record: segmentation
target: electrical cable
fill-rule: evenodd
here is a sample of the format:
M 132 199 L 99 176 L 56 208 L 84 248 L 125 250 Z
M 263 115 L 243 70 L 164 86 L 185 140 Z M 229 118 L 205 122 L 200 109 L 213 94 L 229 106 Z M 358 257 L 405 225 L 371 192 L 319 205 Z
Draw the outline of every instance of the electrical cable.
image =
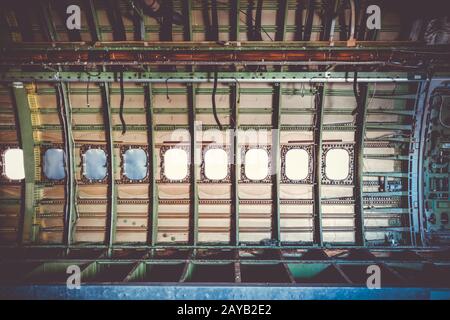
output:
M 212 105 L 214 118 L 219 128 L 219 130 L 222 130 L 223 128 L 218 117 L 216 107 L 216 97 L 218 78 L 218 76 L 217 67 L 214 71 L 214 80 L 213 84 L 212 101 Z
M 122 126 L 122 135 L 124 135 L 125 134 L 127 129 L 126 127 L 126 123 L 123 115 L 124 103 L 124 84 L 123 82 L 124 78 L 123 71 L 124 70 L 120 71 L 120 78 L 119 82 L 120 86 L 120 108 L 119 115 Z
M 171 100 L 169 95 L 169 91 L 168 82 L 170 78 L 170 77 L 166 79 L 165 82 L 166 95 L 166 99 L 170 102 Z
M 252 19 L 252 21 L 256 23 L 256 20 L 250 15 L 243 10 L 242 9 L 238 9 L 240 10 L 238 11 L 246 16 L 249 16 L 250 19 Z M 261 26 L 260 28 L 265 34 L 269 39 L 270 41 L 274 41 L 273 39 L 265 29 L 265 28 Z M 228 3 L 220 1 L 217 1 L 218 4 L 225 5 L 226 5 L 227 7 Z M 239 19 L 242 22 L 246 23 L 246 21 Z

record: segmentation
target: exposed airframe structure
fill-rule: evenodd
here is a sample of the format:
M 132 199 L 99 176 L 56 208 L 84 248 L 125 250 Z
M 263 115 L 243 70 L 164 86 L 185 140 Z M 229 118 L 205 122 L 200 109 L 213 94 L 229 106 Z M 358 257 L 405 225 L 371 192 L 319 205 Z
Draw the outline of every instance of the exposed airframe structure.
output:
M 1 3 L 2 43 L 0 67 L 0 145 L 2 174 L 0 181 L 0 297 L 118 298 L 126 294 L 132 298 L 428 298 L 449 297 L 450 278 L 449 225 L 449 47 L 410 41 L 397 21 L 402 16 L 382 0 L 383 26 L 380 31 L 366 30 L 364 16 L 368 1 L 357 5 L 355 44 L 351 42 L 351 8 L 346 1 L 195 1 L 159 1 L 165 11 L 157 20 L 146 12 L 145 1 L 87 1 L 75 1 L 83 11 L 81 32 L 64 28 L 65 1 L 5 1 Z M 7 158 L 19 149 L 23 154 L 23 179 L 11 179 Z M 80 266 L 83 285 L 79 291 L 66 289 L 67 267 L 71 265 Z M 382 272 L 382 289 L 366 289 L 368 265 L 378 265 Z M 252 167 L 251 157 L 265 164 L 260 168 Z

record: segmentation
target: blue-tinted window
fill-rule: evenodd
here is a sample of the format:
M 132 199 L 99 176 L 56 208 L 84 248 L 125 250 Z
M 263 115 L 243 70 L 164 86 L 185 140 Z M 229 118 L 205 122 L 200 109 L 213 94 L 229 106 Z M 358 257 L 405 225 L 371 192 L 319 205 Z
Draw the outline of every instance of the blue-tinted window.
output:
M 65 168 L 64 151 L 61 149 L 52 148 L 45 151 L 44 157 L 43 166 L 43 171 L 46 178 L 52 180 L 60 180 L 65 178 Z
M 94 180 L 102 180 L 106 177 L 107 173 L 107 160 L 105 152 L 101 149 L 97 149 L 93 148 L 86 151 L 84 155 L 84 174 L 87 179 Z
M 141 180 L 146 178 L 147 174 L 148 167 L 147 162 L 147 155 L 145 151 L 141 149 L 127 149 L 123 155 L 124 163 L 124 174 L 128 179 L 133 180 Z

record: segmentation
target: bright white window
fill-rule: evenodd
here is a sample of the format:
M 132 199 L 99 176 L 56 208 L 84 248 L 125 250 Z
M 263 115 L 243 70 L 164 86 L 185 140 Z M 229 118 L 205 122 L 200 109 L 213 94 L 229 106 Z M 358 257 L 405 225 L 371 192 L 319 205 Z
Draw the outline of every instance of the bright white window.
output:
M 244 162 L 245 170 L 245 174 L 248 179 L 253 180 L 262 180 L 267 177 L 269 168 L 269 157 L 267 151 L 264 149 L 258 149 L 250 149 L 246 152 L 245 157 L 245 164 Z
M 226 151 L 222 149 L 210 149 L 206 151 L 204 160 L 205 164 L 205 175 L 208 179 L 215 180 L 221 180 L 226 178 L 228 173 L 228 159 Z
M 5 174 L 8 179 L 15 180 L 25 179 L 23 149 L 7 149 L 4 154 L 4 166 Z
M 285 174 L 288 179 L 293 180 L 305 180 L 308 176 L 309 170 L 309 156 L 307 151 L 303 149 L 291 149 L 286 153 L 285 162 Z
M 164 174 L 167 179 L 172 180 L 183 180 L 187 176 L 188 172 L 188 155 L 186 151 L 182 149 L 176 148 L 167 150 L 164 154 Z
M 350 157 L 348 151 L 340 148 L 331 149 L 326 153 L 325 166 L 325 173 L 328 179 L 333 180 L 344 180 L 349 174 L 349 169 Z

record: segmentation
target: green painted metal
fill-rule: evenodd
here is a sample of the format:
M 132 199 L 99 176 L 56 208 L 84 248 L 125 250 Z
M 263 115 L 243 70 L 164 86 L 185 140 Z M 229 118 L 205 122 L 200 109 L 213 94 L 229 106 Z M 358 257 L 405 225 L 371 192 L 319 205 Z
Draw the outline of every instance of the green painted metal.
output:
M 189 119 L 189 131 L 191 139 L 190 150 L 190 200 L 189 237 L 189 244 L 192 244 L 196 245 L 198 240 L 198 188 L 197 179 L 199 172 L 199 162 L 197 158 L 197 154 L 199 146 L 197 144 L 197 136 L 196 111 L 196 102 L 194 84 L 187 84 L 188 90 L 188 99 L 189 111 L 188 115 Z
M 108 253 L 111 254 L 113 245 L 115 241 L 116 235 L 117 213 L 117 187 L 115 181 L 115 172 L 116 168 L 115 164 L 113 132 L 112 117 L 110 107 L 111 105 L 109 87 L 108 83 L 104 83 L 100 85 L 102 93 L 102 100 L 104 116 L 104 123 L 106 135 L 108 154 L 108 190 L 107 194 L 108 204 L 107 233 L 105 238 L 108 245 Z
M 238 157 L 240 156 L 238 134 L 236 134 L 239 123 L 239 106 L 240 102 L 238 98 L 239 94 L 237 84 L 231 84 L 230 104 L 231 112 L 231 130 L 230 130 L 232 145 L 232 149 L 231 154 L 233 158 L 231 161 L 231 193 L 232 199 L 230 225 L 230 244 L 235 245 L 239 245 L 239 187 L 240 169 L 238 166 Z
M 232 0 L 231 6 L 230 9 L 230 40 L 233 41 L 239 41 L 240 39 L 240 21 L 239 17 L 240 13 L 240 0 Z
M 184 15 L 186 16 L 186 20 L 184 28 L 184 37 L 186 41 L 192 41 L 193 37 L 193 33 L 192 14 L 192 9 L 193 3 L 192 5 L 192 0 L 186 0 L 184 1 L 183 2 L 183 7 Z
M 364 141 L 366 133 L 367 105 L 369 91 L 368 84 L 358 84 L 359 95 L 357 99 L 357 105 L 355 121 L 358 125 L 355 134 L 355 153 L 356 157 L 355 162 L 355 186 L 354 190 L 355 200 L 355 242 L 359 245 L 365 245 L 365 235 L 364 228 L 365 230 L 363 200 L 363 174 L 364 168 Z
M 199 218 L 198 207 L 199 203 L 197 178 L 199 173 L 199 165 L 197 157 L 198 148 L 197 143 L 196 110 L 196 96 L 198 89 L 191 83 L 186 83 L 186 89 L 188 101 L 188 118 L 189 126 L 188 126 L 191 139 L 190 148 L 190 162 L 189 166 L 190 172 L 190 199 L 191 199 L 189 207 L 189 226 L 188 245 L 197 245 L 198 237 L 198 216 Z M 189 0 L 185 2 L 184 11 L 186 16 L 185 33 L 184 37 L 186 41 L 192 41 L 193 37 L 192 7 L 193 3 L 192 0 Z M 191 67 L 189 71 L 194 72 L 194 67 Z
M 314 226 L 313 241 L 316 245 L 323 246 L 322 217 L 321 178 L 322 149 L 323 115 L 323 109 L 326 92 L 325 84 L 321 84 L 317 89 L 316 98 L 320 100 L 315 104 L 315 116 L 314 137 L 314 145 L 315 143 L 314 152 L 314 189 L 313 193 L 314 201 L 314 207 L 313 211 L 314 215 Z
M 363 171 L 363 176 L 380 177 L 389 177 L 404 178 L 408 178 L 408 173 L 400 172 L 369 172 L 365 171 L 364 173 Z
M 448 84 L 438 86 L 429 90 L 429 101 L 426 102 L 429 108 L 429 117 L 424 129 L 427 139 L 424 139 L 424 156 L 423 165 L 421 166 L 423 177 L 423 199 L 425 202 L 424 213 L 427 223 L 423 223 L 423 228 L 425 232 L 424 242 L 428 245 L 443 243 L 447 242 L 450 226 L 448 219 L 450 212 L 450 187 L 449 183 L 450 175 L 450 162 L 449 143 L 450 131 L 448 111 L 450 108 L 450 91 Z
M 54 22 L 51 17 L 50 6 L 50 2 L 48 1 L 40 1 L 38 4 L 42 21 L 41 25 L 42 25 L 45 31 L 46 36 L 49 41 L 53 42 L 58 40 L 58 35 Z
M 405 191 L 384 191 L 382 192 L 363 192 L 363 196 L 366 197 L 386 197 L 407 196 L 409 192 Z
M 374 159 L 389 160 L 408 161 L 409 161 L 409 156 L 405 155 L 399 155 L 381 154 L 367 154 L 363 155 L 363 158 L 368 159 Z
M 288 12 L 288 0 L 280 0 L 278 5 L 278 13 L 275 40 L 278 41 L 285 41 L 286 32 L 287 28 Z M 291 29 L 291 31 L 295 31 L 295 27 Z
M 63 130 L 66 158 L 66 164 L 67 168 L 65 194 L 66 192 L 65 207 L 65 212 L 66 216 L 64 230 L 64 242 L 69 248 L 73 241 L 73 236 L 75 225 L 77 220 L 76 211 L 76 191 L 75 168 L 75 160 L 73 152 L 74 148 L 74 142 L 72 130 L 72 119 L 71 106 L 68 91 L 68 84 L 62 83 L 59 84 L 59 88 L 61 103 L 61 117 L 64 121 Z
M 24 160 L 24 170 L 25 174 L 24 185 L 22 197 L 23 198 L 21 211 L 22 211 L 23 222 L 21 240 L 22 243 L 36 242 L 36 228 L 34 224 L 35 214 L 35 168 L 34 145 L 34 141 L 30 109 L 27 92 L 22 82 L 15 82 L 12 86 L 12 91 L 17 117 L 17 124 L 19 128 L 20 136 L 20 145 L 23 151 Z
M 216 51 L 235 51 L 237 47 L 239 51 L 264 51 L 270 49 L 275 49 L 280 51 L 291 50 L 296 50 L 303 51 L 306 49 L 313 49 L 317 51 L 332 52 L 341 51 L 354 52 L 372 50 L 381 52 L 385 51 L 389 52 L 398 51 L 424 53 L 441 53 L 448 54 L 446 46 L 431 49 L 427 46 L 422 44 L 418 46 L 417 42 L 393 41 L 358 41 L 356 47 L 347 47 L 347 41 L 335 41 L 333 46 L 329 46 L 329 41 L 239 41 L 241 42 L 232 41 L 228 42 L 226 46 L 219 42 L 211 41 L 204 41 L 202 42 L 197 42 L 195 50 Z M 54 46 L 50 47 L 44 43 L 13 43 L 8 49 L 8 51 L 37 51 L 42 50 L 48 52 L 65 50 L 92 51 L 150 51 L 171 51 L 188 50 L 192 49 L 192 45 L 188 42 L 174 42 L 156 41 L 151 44 L 140 41 L 118 43 L 102 42 L 98 43 L 94 46 L 88 43 L 72 42 L 61 42 Z
M 94 41 L 101 41 L 102 39 L 102 34 L 101 29 L 98 18 L 97 12 L 94 5 L 94 0 L 87 0 L 87 5 L 88 9 L 87 18 L 89 22 L 90 26 L 90 30 L 92 34 L 92 37 Z
M 282 103 L 281 84 L 277 82 L 274 86 L 274 92 L 272 103 L 273 110 L 272 119 L 272 144 L 271 151 L 272 159 L 271 157 L 272 171 L 271 173 L 272 177 L 272 219 L 271 228 L 272 240 L 279 242 L 281 240 L 280 227 L 280 181 L 281 167 L 280 144 L 280 127 Z
M 151 164 L 151 171 L 150 194 L 151 196 L 149 206 L 150 218 L 147 226 L 149 233 L 148 241 L 153 245 L 155 245 L 157 241 L 158 231 L 158 207 L 159 203 L 158 188 L 156 181 L 157 173 L 157 160 L 156 153 L 152 151 L 155 150 L 155 134 L 153 121 L 154 119 L 153 111 L 154 113 L 153 100 L 152 89 L 151 84 L 145 84 L 144 89 L 147 118 L 147 126 L 151 129 L 148 131 L 149 149 L 149 153 L 152 157 Z
M 237 80 L 245 82 L 245 80 L 252 81 L 258 80 L 263 81 L 283 82 L 289 80 L 295 81 L 320 82 L 327 78 L 330 83 L 335 79 L 346 79 L 348 83 L 353 83 L 353 72 L 294 72 L 290 71 L 276 72 L 242 72 L 230 71 L 224 72 L 222 71 L 218 73 L 218 80 L 226 79 L 230 82 Z M 67 82 L 112 82 L 116 80 L 114 72 L 97 72 L 93 73 L 69 71 L 54 72 L 48 71 L 28 71 L 20 72 L 19 71 L 0 71 L 0 81 L 7 82 L 17 81 L 54 82 L 58 82 L 62 81 Z M 156 81 L 165 82 L 168 78 L 170 83 L 172 79 L 196 80 L 201 81 L 213 81 L 211 73 L 203 72 L 145 72 L 147 71 L 138 72 L 126 71 L 124 74 L 124 82 L 147 82 Z M 419 82 L 419 80 L 409 79 L 409 74 L 405 72 L 358 72 L 359 82 L 363 83 L 366 78 L 372 81 L 384 81 L 384 79 L 394 82 Z M 386 90 L 377 90 L 376 98 L 392 98 L 392 91 Z M 407 95 L 408 91 L 396 90 L 394 97 L 404 97 L 410 99 L 415 99 L 414 95 Z M 442 73 L 435 76 L 438 77 L 448 77 L 449 73 Z M 299 93 L 300 90 L 286 89 L 295 92 Z M 305 90 L 304 94 L 309 96 L 309 91 Z M 353 94 L 351 90 L 347 90 L 349 95 Z M 98 90 L 92 87 L 91 90 Z M 329 94 L 333 93 L 335 91 L 330 91 Z M 84 89 L 83 94 L 87 93 Z

